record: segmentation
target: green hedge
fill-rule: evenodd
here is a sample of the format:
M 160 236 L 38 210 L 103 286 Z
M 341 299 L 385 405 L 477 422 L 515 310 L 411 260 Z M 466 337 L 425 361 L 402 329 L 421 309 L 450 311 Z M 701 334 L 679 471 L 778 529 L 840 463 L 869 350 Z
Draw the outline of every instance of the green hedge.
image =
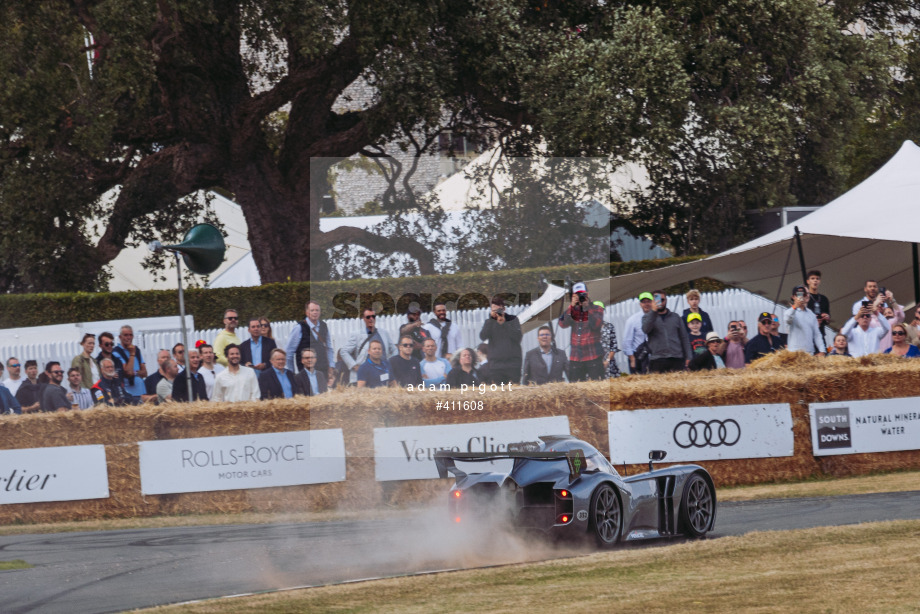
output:
M 683 257 L 669 259 L 566 266 L 561 267 L 404 278 L 363 279 L 335 282 L 303 282 L 268 284 L 252 288 L 190 289 L 185 290 L 186 312 L 194 315 L 197 328 L 221 327 L 224 309 L 232 307 L 239 310 L 241 317 L 266 316 L 272 321 L 303 318 L 305 302 L 312 297 L 323 306 L 324 317 L 354 317 L 363 302 L 375 299 L 390 308 L 388 296 L 395 310 L 403 313 L 410 300 L 420 300 L 424 307 L 446 293 L 459 296 L 462 308 L 475 308 L 482 301 L 496 294 L 505 294 L 509 301 L 526 303 L 538 296 L 539 277 L 542 273 L 549 280 L 562 280 L 567 275 L 573 279 L 593 279 L 654 269 L 694 260 L 700 257 Z M 110 293 L 55 293 L 0 296 L 0 328 L 8 328 L 88 321 L 115 320 L 178 314 L 178 298 L 175 289 Z M 717 290 L 723 287 L 719 282 L 696 283 L 700 290 Z

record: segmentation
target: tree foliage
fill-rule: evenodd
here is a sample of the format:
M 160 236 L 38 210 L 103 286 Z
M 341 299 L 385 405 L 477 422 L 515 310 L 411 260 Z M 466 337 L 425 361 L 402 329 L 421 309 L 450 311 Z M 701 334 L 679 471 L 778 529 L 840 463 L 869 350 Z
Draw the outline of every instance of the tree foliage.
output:
M 0 288 L 9 291 L 97 288 L 105 282 L 103 269 L 125 246 L 157 238 L 173 242 L 201 211 L 198 191 L 219 188 L 242 206 L 256 263 L 264 282 L 309 279 L 312 270 L 328 270 L 327 249 L 355 244 L 376 253 L 406 252 L 423 273 L 434 273 L 437 254 L 417 236 L 388 237 L 352 227 L 319 232 L 320 206 L 332 164 L 358 154 L 379 158 L 393 142 L 426 154 L 439 130 L 485 130 L 513 157 L 605 156 L 613 168 L 630 160 L 648 168 L 650 186 L 635 192 L 636 210 L 619 212 L 626 224 L 683 252 L 712 249 L 737 234 L 743 209 L 820 202 L 842 189 L 851 172 L 855 134 L 865 134 L 863 119 L 901 110 L 889 76 L 913 67 L 891 38 L 911 27 L 913 0 L 847 0 L 831 3 L 778 0 L 609 1 L 514 0 L 6 0 L 0 10 L 0 202 L 0 245 L 7 255 L 0 265 Z M 366 105 L 349 104 L 353 84 L 366 83 L 374 94 Z M 387 200 L 394 207 L 419 204 L 406 196 Z M 848 32 L 852 24 L 865 24 L 869 37 Z

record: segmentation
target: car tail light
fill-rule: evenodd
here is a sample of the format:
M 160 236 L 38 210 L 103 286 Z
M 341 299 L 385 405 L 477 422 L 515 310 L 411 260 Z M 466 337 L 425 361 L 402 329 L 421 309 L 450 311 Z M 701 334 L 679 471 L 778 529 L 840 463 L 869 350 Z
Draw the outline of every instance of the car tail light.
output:
M 569 498 L 570 494 L 569 491 L 563 489 L 563 490 L 560 491 L 560 497 L 565 498 Z
M 462 498 L 461 497 L 461 491 L 459 490 L 455 490 L 454 492 L 453 490 L 452 496 L 456 499 Z
M 557 524 L 565 524 L 569 523 L 571 519 L 571 515 L 567 514 L 563 514 L 557 517 Z

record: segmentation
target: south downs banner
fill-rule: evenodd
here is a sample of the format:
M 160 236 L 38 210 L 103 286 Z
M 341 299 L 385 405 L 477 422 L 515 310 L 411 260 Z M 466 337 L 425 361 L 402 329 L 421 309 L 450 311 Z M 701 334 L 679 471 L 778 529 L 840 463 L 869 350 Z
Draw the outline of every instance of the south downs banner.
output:
M 105 449 L 103 445 L 87 445 L 8 450 L 0 451 L 0 504 L 27 503 L 109 498 L 108 477 Z
M 611 460 L 614 464 L 648 462 L 649 450 L 665 450 L 669 462 L 679 462 L 792 456 L 794 448 L 793 423 L 789 404 L 757 404 L 749 405 L 652 409 L 608 412 L 608 423 Z
M 442 450 L 481 453 L 499 453 L 507 451 L 507 444 L 534 441 L 541 435 L 569 435 L 568 416 L 461 424 L 383 428 L 374 428 L 375 473 L 377 481 L 435 479 L 439 477 L 434 459 L 435 451 Z M 457 466 L 469 472 L 508 471 L 513 461 L 507 460 L 494 461 L 470 463 L 457 462 Z
M 275 487 L 343 481 L 345 477 L 345 455 L 342 429 L 303 431 L 143 442 L 139 443 L 141 490 L 146 495 Z
M 819 456 L 914 450 L 920 449 L 920 397 L 909 398 L 813 403 L 809 407 L 814 456 Z

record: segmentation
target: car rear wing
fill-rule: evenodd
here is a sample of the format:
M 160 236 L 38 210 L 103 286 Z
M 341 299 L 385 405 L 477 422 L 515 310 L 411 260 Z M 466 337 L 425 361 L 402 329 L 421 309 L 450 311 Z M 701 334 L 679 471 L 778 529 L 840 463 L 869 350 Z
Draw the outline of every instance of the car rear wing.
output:
M 452 475 L 457 479 L 465 477 L 466 473 L 456 467 L 456 461 L 471 462 L 481 462 L 508 459 L 522 459 L 540 461 L 566 460 L 569 466 L 570 480 L 575 480 L 584 470 L 586 466 L 584 451 L 580 449 L 574 449 L 567 451 L 512 451 L 493 453 L 464 453 L 442 450 L 435 453 L 434 457 L 440 478 L 446 478 Z

